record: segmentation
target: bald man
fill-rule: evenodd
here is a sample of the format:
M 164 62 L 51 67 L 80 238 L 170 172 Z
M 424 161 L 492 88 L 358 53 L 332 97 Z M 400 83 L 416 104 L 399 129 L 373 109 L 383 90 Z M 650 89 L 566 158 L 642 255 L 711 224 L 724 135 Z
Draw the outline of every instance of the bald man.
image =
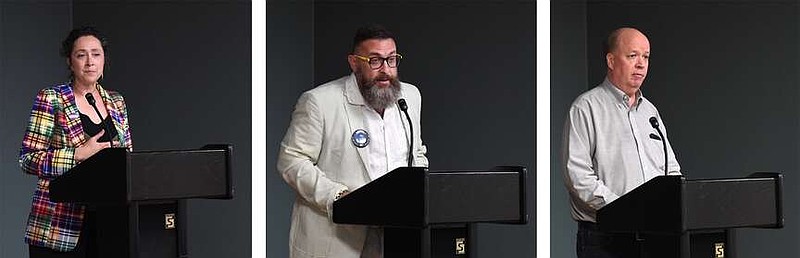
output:
M 609 233 L 600 231 L 596 223 L 596 211 L 649 180 L 666 172 L 662 140 L 667 142 L 668 167 L 669 175 L 680 174 L 680 168 L 666 134 L 666 129 L 656 107 L 644 97 L 641 88 L 648 71 L 650 51 L 650 45 L 646 35 L 633 28 L 620 28 L 612 32 L 606 41 L 605 56 L 608 74 L 602 83 L 579 96 L 572 104 L 564 127 L 562 153 L 565 184 L 571 199 L 571 215 L 578 223 L 576 250 L 579 258 L 598 257 L 639 257 L 634 235 Z M 648 121 L 653 117 L 657 119 L 663 134 L 663 139 Z

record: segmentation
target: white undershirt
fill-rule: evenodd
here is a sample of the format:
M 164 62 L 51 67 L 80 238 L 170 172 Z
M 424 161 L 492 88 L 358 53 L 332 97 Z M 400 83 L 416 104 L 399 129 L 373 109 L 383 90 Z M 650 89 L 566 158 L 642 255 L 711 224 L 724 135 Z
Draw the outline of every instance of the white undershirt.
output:
M 364 115 L 368 133 L 370 138 L 369 144 L 365 147 L 367 155 L 367 169 L 371 180 L 374 180 L 399 167 L 407 166 L 408 144 L 409 144 L 402 117 L 396 104 L 393 104 L 386 108 L 383 119 L 374 109 L 367 106 L 363 106 L 362 111 Z

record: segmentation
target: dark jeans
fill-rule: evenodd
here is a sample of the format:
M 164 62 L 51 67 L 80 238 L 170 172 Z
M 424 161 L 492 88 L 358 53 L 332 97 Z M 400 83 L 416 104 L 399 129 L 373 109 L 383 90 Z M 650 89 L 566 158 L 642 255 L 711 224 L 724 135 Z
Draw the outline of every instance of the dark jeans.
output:
M 577 239 L 576 246 L 577 258 L 639 258 L 639 247 L 637 243 L 635 234 L 631 233 L 611 233 L 601 231 L 595 223 L 580 221 L 578 227 Z
M 95 252 L 95 238 L 96 240 L 95 232 L 96 228 L 94 216 L 95 216 L 94 212 L 87 211 L 84 218 L 84 223 L 81 229 L 79 240 L 75 249 L 68 252 L 62 252 L 44 247 L 29 245 L 29 257 L 32 258 L 96 258 L 97 256 Z

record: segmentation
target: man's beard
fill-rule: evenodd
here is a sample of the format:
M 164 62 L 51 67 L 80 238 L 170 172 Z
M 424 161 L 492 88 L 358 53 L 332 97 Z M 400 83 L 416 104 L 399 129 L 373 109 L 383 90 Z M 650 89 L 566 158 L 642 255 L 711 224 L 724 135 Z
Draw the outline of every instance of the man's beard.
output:
M 357 73 L 359 89 L 361 94 L 369 106 L 378 111 L 383 111 L 390 105 L 396 102 L 399 97 L 401 89 L 399 79 L 386 74 L 381 74 L 372 80 L 366 79 L 363 73 Z M 385 88 L 376 85 L 377 81 L 382 79 L 389 79 L 390 86 Z

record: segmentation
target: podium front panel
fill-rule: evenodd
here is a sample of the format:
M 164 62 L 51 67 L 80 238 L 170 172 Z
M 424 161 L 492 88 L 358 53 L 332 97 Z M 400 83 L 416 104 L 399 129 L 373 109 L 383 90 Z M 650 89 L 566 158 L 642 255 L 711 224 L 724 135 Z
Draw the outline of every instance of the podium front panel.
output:
M 118 203 L 125 203 L 129 201 L 128 188 L 127 162 L 128 152 L 125 148 L 108 148 L 100 151 L 91 157 L 50 182 L 50 199 L 56 202 L 71 202 L 87 204 L 90 203 L 103 203 L 107 204 Z
M 401 227 L 423 227 L 427 225 L 426 210 L 426 199 L 427 169 L 420 167 L 401 167 L 351 192 L 333 203 L 333 210 L 332 219 L 334 223 L 347 224 L 374 225 Z
M 601 229 L 608 231 L 620 232 L 679 233 L 684 230 L 684 210 L 682 206 L 682 190 L 685 180 L 682 176 L 658 176 L 636 188 L 597 211 L 597 220 Z

